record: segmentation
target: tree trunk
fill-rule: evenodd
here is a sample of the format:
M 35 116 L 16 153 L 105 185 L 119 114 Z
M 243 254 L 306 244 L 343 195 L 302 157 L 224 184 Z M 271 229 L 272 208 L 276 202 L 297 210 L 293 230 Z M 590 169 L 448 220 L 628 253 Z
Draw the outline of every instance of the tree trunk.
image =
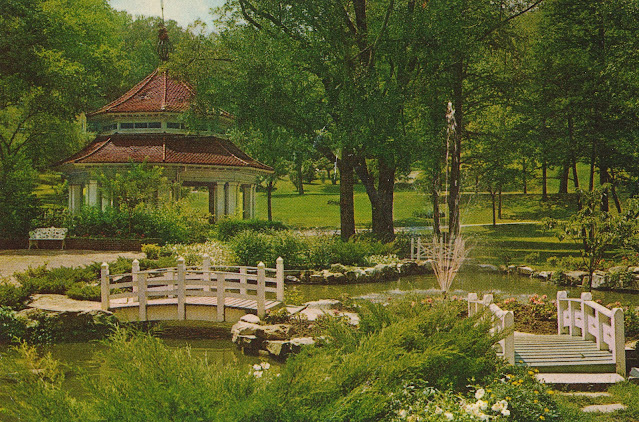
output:
M 606 167 L 600 163 L 600 185 L 602 186 L 610 182 L 610 177 Z M 603 192 L 601 201 L 600 210 L 604 212 L 609 212 L 609 200 L 607 192 Z
M 267 217 L 268 221 L 272 221 L 272 201 L 273 181 L 271 180 L 270 179 L 267 185 Z
M 355 170 L 365 188 L 368 197 L 371 204 L 372 220 L 372 232 L 379 238 L 384 241 L 391 241 L 394 237 L 393 214 L 393 194 L 394 186 L 395 166 L 389 166 L 384 159 L 378 158 L 378 164 L 379 175 L 378 182 L 378 186 L 376 189 L 374 180 L 368 170 L 365 158 L 360 156 L 356 161 Z
M 440 181 L 440 172 L 438 167 L 433 174 L 433 178 L 431 186 L 431 197 L 433 212 L 433 233 L 437 240 L 441 240 L 440 215 L 439 203 Z
M 523 194 L 527 194 L 527 162 L 526 157 L 522 158 L 522 176 L 523 190 Z
M 461 143 L 463 132 L 463 106 L 464 102 L 463 93 L 464 69 L 464 61 L 461 57 L 458 62 L 454 64 L 454 71 L 453 102 L 455 109 L 456 130 L 454 131 L 452 147 L 450 153 L 451 158 L 450 169 L 450 182 L 448 202 L 449 214 L 449 241 L 452 241 L 460 233 L 460 212 L 459 208 L 461 188 Z
M 343 158 L 338 161 L 338 165 L 340 177 L 340 217 L 341 239 L 347 242 L 355 233 L 354 210 L 354 198 L 353 200 L 354 190 L 353 159 L 351 154 L 344 153 Z
M 494 228 L 496 225 L 496 192 L 490 188 L 489 192 L 491 197 L 492 207 L 492 224 Z
M 545 160 L 542 164 L 542 201 L 546 201 L 548 200 L 547 189 L 547 164 Z
M 303 178 L 302 163 L 300 163 L 300 164 L 296 166 L 297 177 L 298 181 L 298 187 L 297 185 L 299 195 L 303 195 L 304 193 Z
M 594 191 L 594 179 L 596 160 L 596 153 L 597 149 L 596 146 L 596 142 L 593 138 L 591 150 L 590 164 L 589 183 L 589 190 L 590 192 Z
M 374 233 L 384 241 L 392 241 L 394 238 L 394 217 L 393 213 L 394 193 L 395 173 L 396 169 L 394 165 L 388 165 L 384 159 L 379 160 L 379 168 L 378 187 L 380 203 L 379 208 L 379 214 L 380 224 L 378 225 L 379 231 Z
M 502 189 L 500 186 L 498 193 L 498 217 L 501 221 L 502 217 Z
M 561 194 L 567 194 L 568 192 L 569 167 L 569 166 L 567 162 L 562 165 L 560 176 L 560 181 L 558 193 Z

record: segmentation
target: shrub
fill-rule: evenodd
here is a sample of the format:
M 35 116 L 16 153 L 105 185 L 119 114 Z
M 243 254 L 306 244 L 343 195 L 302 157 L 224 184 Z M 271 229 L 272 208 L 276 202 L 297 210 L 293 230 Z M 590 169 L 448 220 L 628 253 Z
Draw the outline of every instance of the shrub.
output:
M 0 306 L 0 343 L 8 343 L 25 337 L 26 331 L 26 321 L 18 317 L 16 312 L 12 309 L 6 306 Z
M 71 299 L 80 300 L 92 301 L 101 302 L 101 289 L 99 285 L 79 283 L 74 283 L 68 290 L 66 293 Z
M 161 251 L 162 249 L 161 247 L 155 244 L 143 244 L 141 247 L 141 251 L 145 254 L 147 259 L 158 259 Z
M 221 219 L 216 225 L 216 230 L 217 238 L 224 241 L 227 241 L 244 231 L 263 232 L 270 232 L 274 231 L 285 230 L 286 226 L 282 222 L 253 219 L 249 220 L 227 219 Z
M 65 267 L 61 267 L 48 270 L 45 265 L 34 268 L 30 267 L 24 272 L 15 274 L 16 278 L 29 294 L 66 294 L 70 287 L 77 283 L 81 283 L 85 284 L 96 280 L 97 276 L 94 270 L 90 267 L 75 268 Z
M 16 285 L 6 280 L 0 281 L 0 305 L 11 309 L 18 310 L 24 308 L 24 305 L 29 298 L 31 293 L 21 285 Z

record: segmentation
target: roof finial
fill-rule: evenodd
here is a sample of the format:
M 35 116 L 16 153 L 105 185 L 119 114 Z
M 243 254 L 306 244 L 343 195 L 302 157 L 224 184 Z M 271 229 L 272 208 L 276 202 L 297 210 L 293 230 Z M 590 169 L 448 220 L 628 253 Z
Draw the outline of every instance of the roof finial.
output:
M 161 14 L 162 22 L 159 30 L 157 50 L 160 60 L 164 62 L 168 61 L 171 48 L 171 44 L 169 39 L 168 32 L 165 26 L 164 21 L 164 0 L 161 0 Z

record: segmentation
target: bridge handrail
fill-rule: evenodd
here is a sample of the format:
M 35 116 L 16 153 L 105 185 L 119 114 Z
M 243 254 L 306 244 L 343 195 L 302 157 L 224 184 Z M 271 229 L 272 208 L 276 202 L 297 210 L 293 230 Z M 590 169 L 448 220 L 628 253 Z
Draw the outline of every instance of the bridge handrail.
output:
M 420 261 L 423 259 L 429 259 L 429 253 L 426 245 L 422 243 L 421 237 L 416 238 L 411 237 L 410 252 L 410 259 Z
M 493 303 L 493 295 L 489 294 L 483 296 L 481 301 L 476 293 L 469 293 L 467 298 L 468 304 L 468 316 L 471 317 L 486 309 L 492 314 L 492 324 L 491 333 L 505 333 L 505 337 L 498 342 L 501 347 L 503 353 L 503 357 L 509 364 L 515 364 L 514 337 L 514 315 L 512 311 L 507 311 L 503 310 Z
M 558 334 L 582 337 L 585 340 L 594 341 L 600 350 L 611 350 L 616 366 L 617 373 L 625 377 L 626 373 L 625 347 L 624 317 L 622 308 L 609 309 L 593 300 L 591 292 L 582 292 L 580 298 L 568 298 L 568 291 L 557 291 L 557 316 Z
M 162 296 L 177 297 L 178 319 L 185 319 L 185 300 L 186 296 L 216 297 L 218 321 L 224 321 L 225 296 L 256 301 L 258 316 L 264 317 L 266 308 L 266 293 L 275 293 L 276 300 L 282 302 L 284 298 L 284 266 L 282 257 L 276 259 L 276 269 L 267 269 L 261 261 L 257 267 L 226 266 L 222 268 L 236 268 L 239 272 L 216 271 L 210 268 L 221 268 L 210 264 L 210 258 L 205 254 L 202 267 L 186 267 L 184 258 L 179 258 L 177 267 L 141 271 L 138 260 L 133 261 L 131 273 L 111 275 L 108 264 L 103 263 L 101 267 L 101 306 L 103 310 L 108 310 L 113 299 L 137 299 L 139 310 L 139 320 L 146 320 L 146 307 L 148 298 Z M 128 289 L 123 292 L 112 293 L 113 289 Z M 275 277 L 266 277 L 266 272 L 275 273 Z M 228 289 L 238 291 L 240 293 L 226 293 Z M 168 278 L 160 279 L 164 274 L 171 274 Z M 192 293 L 193 288 L 198 289 L 197 293 Z M 255 291 L 255 294 L 248 294 L 247 291 Z M 194 279 L 186 275 L 198 277 Z

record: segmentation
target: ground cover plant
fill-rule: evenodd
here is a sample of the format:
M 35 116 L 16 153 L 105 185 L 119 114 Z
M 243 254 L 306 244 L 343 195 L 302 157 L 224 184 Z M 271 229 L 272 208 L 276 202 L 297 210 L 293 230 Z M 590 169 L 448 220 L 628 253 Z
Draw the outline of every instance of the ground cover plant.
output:
M 501 419 L 519 421 L 570 420 L 548 391 L 526 372 L 502 366 L 491 347 L 496 340 L 488 334 L 488 326 L 475 318 L 463 318 L 466 306 L 463 301 L 423 300 L 417 296 L 384 304 L 361 304 L 361 327 L 357 329 L 336 319 L 325 324 L 324 341 L 291 358 L 282 368 L 276 368 L 266 363 L 253 367 L 235 366 L 219 367 L 206 360 L 194 357 L 188 348 L 168 349 L 158 338 L 119 330 L 111 337 L 100 360 L 100 376 L 88 376 L 84 383 L 85 392 L 81 398 L 72 397 L 60 387 L 64 372 L 50 357 L 38 355 L 32 348 L 21 346 L 0 362 L 1 377 L 9 377 L 11 382 L 2 384 L 0 395 L 11 399 L 3 401 L 5 415 L 25 420 L 76 421 L 209 420 L 226 421 L 318 421 L 447 420 L 449 413 L 457 420 L 479 420 L 489 414 L 493 420 Z

